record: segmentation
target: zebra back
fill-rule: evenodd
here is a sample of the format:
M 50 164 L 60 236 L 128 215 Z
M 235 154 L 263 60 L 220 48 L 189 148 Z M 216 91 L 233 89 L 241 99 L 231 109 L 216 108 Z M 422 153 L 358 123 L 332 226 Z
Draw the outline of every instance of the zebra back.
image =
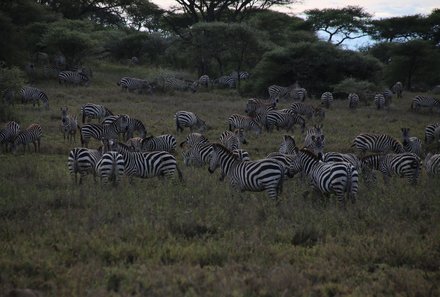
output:
M 360 133 L 354 140 L 352 146 L 353 147 L 360 151 L 362 155 L 367 151 L 375 153 L 386 153 L 391 151 L 398 154 L 405 152 L 403 147 L 401 143 L 391 136 L 386 134 L 382 134 Z
M 330 108 L 330 107 L 333 102 L 333 94 L 330 92 L 324 92 L 321 96 L 321 105 L 326 108 Z
M 152 136 L 144 138 L 141 141 L 141 150 L 144 151 L 166 151 L 172 153 L 175 151 L 177 144 L 176 139 L 173 135 L 167 134 L 163 135 L 161 135 L 156 137 Z

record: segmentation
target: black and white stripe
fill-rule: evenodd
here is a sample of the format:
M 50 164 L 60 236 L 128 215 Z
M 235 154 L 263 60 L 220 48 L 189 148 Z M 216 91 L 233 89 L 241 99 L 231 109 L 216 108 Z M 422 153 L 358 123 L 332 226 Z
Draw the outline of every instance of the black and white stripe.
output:
M 105 106 L 92 103 L 88 103 L 81 106 L 82 122 L 83 124 L 87 118 L 88 123 L 90 120 L 95 118 L 98 119 L 98 122 L 101 122 L 102 119 L 108 116 L 113 115 L 113 113 L 107 108 Z
M 132 151 L 139 152 L 141 152 L 141 143 L 143 139 L 144 138 L 138 137 L 134 137 L 129 139 L 128 139 L 125 144 L 126 145 L 131 148 L 132 148 Z
M 214 80 L 213 83 L 216 86 L 222 88 L 228 88 L 233 89 L 231 88 L 236 88 L 237 83 L 237 79 L 233 77 L 228 75 L 224 75 Z
M 378 110 L 383 109 L 386 105 L 386 100 L 383 94 L 382 94 L 379 93 L 374 96 L 374 104 Z
M 305 100 L 307 96 L 307 90 L 304 88 L 296 88 L 291 91 L 291 96 L 294 101 L 301 101 L 301 102 L 305 101 Z
M 210 161 L 212 153 L 212 144 L 208 142 L 205 143 L 199 142 L 188 147 L 188 149 L 182 153 L 183 158 L 184 160 L 184 164 L 187 166 L 193 166 L 200 167 L 206 164 Z
M 188 135 L 185 140 L 186 141 L 181 142 L 179 146 L 182 148 L 189 147 L 189 148 L 196 144 L 201 143 L 207 143 L 209 142 L 207 138 L 202 134 L 194 132 L 189 134 Z
M 91 149 L 83 148 L 73 148 L 69 153 L 67 165 L 68 165 L 68 169 L 70 174 L 75 176 L 75 183 L 77 183 L 77 175 L 80 174 L 79 184 L 82 184 L 82 179 L 85 175 L 89 174 L 93 174 L 95 179 L 96 173 L 95 168 L 102 155 L 101 151 Z
M 403 86 L 403 84 L 399 81 L 395 83 L 392 87 L 392 92 L 396 94 L 397 98 L 402 98 Z
M 384 95 L 385 102 L 385 106 L 389 107 L 388 106 L 392 103 L 393 92 L 391 90 L 387 89 L 385 89 L 382 93 L 383 97 Z
M 128 126 L 128 120 L 129 118 L 125 115 L 120 115 L 117 120 L 113 121 L 111 125 L 90 124 L 86 124 L 80 128 L 81 136 L 81 145 L 87 147 L 90 138 L 94 138 L 98 140 L 113 139 L 117 139 L 119 133 L 127 132 Z
M 236 129 L 233 131 L 226 131 L 222 132 L 219 138 L 220 143 L 228 149 L 232 151 L 238 149 L 240 149 L 242 143 L 243 144 L 247 144 L 244 133 L 244 129 L 240 128 L 241 129 Z
M 361 133 L 355 138 L 353 142 L 352 147 L 354 147 L 361 152 L 361 157 L 367 152 L 380 153 L 384 153 L 393 152 L 397 154 L 404 153 L 405 151 L 401 143 L 390 135 L 384 134 Z
M 419 156 L 422 154 L 422 144 L 421 140 L 416 137 L 410 137 L 409 133 L 410 129 L 411 128 L 401 128 L 403 141 L 402 140 L 402 144 L 403 146 L 405 151 L 408 152 L 414 153 Z
M 21 89 L 20 94 L 22 103 L 25 103 L 32 102 L 34 108 L 36 104 L 40 105 L 40 100 L 47 110 L 48 108 L 49 110 L 49 101 L 48 97 L 45 92 L 37 88 L 28 86 L 25 86 Z
M 308 119 L 315 118 L 319 121 L 322 121 L 325 117 L 325 110 L 319 107 L 315 107 L 311 105 L 305 104 L 301 102 L 295 102 L 290 105 L 290 110 L 294 111 L 293 112 L 306 117 Z
M 152 93 L 152 87 L 150 83 L 146 80 L 141 79 L 137 78 L 127 77 L 122 77 L 117 83 L 117 85 L 121 87 L 121 89 L 129 92 L 138 91 L 138 93 Z
M 304 118 L 295 112 L 291 109 L 281 109 L 283 110 L 279 110 L 278 116 L 276 112 L 276 111 L 268 113 L 266 117 L 266 126 L 270 126 L 272 124 L 276 126 L 278 131 L 279 127 L 280 128 L 286 129 L 286 131 L 292 130 L 293 133 L 294 125 L 298 125 L 301 129 L 301 133 L 304 133 L 306 123 Z M 285 116 L 282 114 L 287 114 L 291 116 Z M 280 112 L 282 116 L 280 118 L 279 116 Z
M 5 147 L 5 151 L 8 151 L 9 147 L 13 142 L 16 137 L 19 133 L 20 132 L 20 128 L 19 124 L 14 121 L 9 121 L 11 122 L 6 123 L 4 127 L 0 131 L 0 144 L 4 145 Z
M 437 176 L 440 175 L 440 154 L 436 154 L 428 153 L 425 158 L 424 162 L 425 170 L 428 176 L 431 177 Z
M 164 82 L 164 90 L 168 90 L 175 91 L 173 90 L 180 91 L 192 91 L 193 93 L 197 91 L 197 89 L 195 86 L 194 81 L 185 80 L 170 76 L 167 76 L 162 79 L 164 79 L 163 84 Z
M 77 86 L 79 85 L 88 86 L 90 82 L 90 80 L 88 76 L 84 73 L 80 71 L 66 71 L 68 70 L 59 72 L 58 76 L 58 80 L 59 84 L 68 84 Z
M 277 85 L 271 85 L 268 87 L 268 91 L 269 97 L 271 100 L 277 100 L 277 102 L 282 99 L 290 99 L 291 95 L 291 91 L 295 88 L 295 85 L 293 85 L 286 87 L 281 86 Z
M 326 108 L 329 109 L 331 106 L 333 102 L 333 94 L 330 92 L 324 92 L 321 96 L 321 105 Z
M 440 122 L 436 123 L 434 123 L 429 125 L 425 127 L 425 138 L 424 140 L 426 144 L 430 144 L 436 140 L 439 141 L 440 139 Z
M 121 129 L 120 133 L 124 133 L 125 134 L 124 139 L 128 140 L 129 138 L 133 138 L 134 136 L 134 132 L 139 132 L 140 136 L 140 137 L 144 138 L 146 135 L 147 131 L 144 124 L 140 120 L 133 118 L 132 118 L 127 115 L 125 115 L 128 119 L 128 126 L 127 131 L 122 131 Z M 103 125 L 108 125 L 112 123 L 116 120 L 123 115 L 111 115 L 104 118 L 101 123 Z
M 284 134 L 282 143 L 280 145 L 279 152 L 283 154 L 287 154 L 291 155 L 296 154 L 297 149 L 296 144 L 296 143 L 293 136 L 287 135 L 285 135 Z
M 293 178 L 296 174 L 300 172 L 301 170 L 300 166 L 298 164 L 296 153 L 295 151 L 295 154 L 285 154 L 278 152 L 274 152 L 269 154 L 266 158 L 270 158 L 276 160 L 282 164 L 284 168 L 284 172 L 285 178 Z
M 60 108 L 61 112 L 61 129 L 63 134 L 64 140 L 68 139 L 68 141 L 75 141 L 76 135 L 76 133 L 79 128 L 77 117 L 68 114 L 68 107 L 62 107 Z
M 174 117 L 176 125 L 176 128 L 177 132 L 182 131 L 183 131 L 185 127 L 189 127 L 189 128 L 191 132 L 195 129 L 200 130 L 198 131 L 202 132 L 207 128 L 205 122 L 200 118 L 195 113 L 187 111 L 177 111 Z
M 212 173 L 219 167 L 221 167 L 222 172 L 228 177 L 232 186 L 242 191 L 266 191 L 270 199 L 276 199 L 278 195 L 281 191 L 284 177 L 284 168 L 282 164 L 273 159 L 264 159 L 256 161 L 241 161 L 230 151 L 220 144 L 212 144 L 212 153 L 209 168 L 209 172 Z
M 95 168 L 96 174 L 100 177 L 102 182 L 106 184 L 110 182 L 114 185 L 117 185 L 120 181 L 122 176 L 124 175 L 125 161 L 122 155 L 115 151 L 110 151 L 103 154 L 101 158 L 96 164 Z
M 12 144 L 11 148 L 12 152 L 16 152 L 17 146 L 22 145 L 23 145 L 23 151 L 25 154 L 27 144 L 32 143 L 33 143 L 35 152 L 40 151 L 40 141 L 43 134 L 41 126 L 38 124 L 32 124 L 25 130 L 20 132 L 15 138 Z
M 314 126 L 307 129 L 305 136 L 304 143 L 304 147 L 308 149 L 314 153 L 318 155 L 323 153 L 323 151 L 325 144 L 325 137 L 323 133 L 322 125 L 314 125 Z
M 211 85 L 211 81 L 208 75 L 204 74 L 206 75 L 201 75 L 198 80 L 198 84 L 205 87 L 206 88 L 207 88 Z
M 254 117 L 258 115 L 259 114 L 266 113 L 272 110 L 276 107 L 277 102 L 276 99 L 271 99 L 267 100 L 263 99 L 251 98 L 247 101 L 245 112 L 248 116 Z
M 248 72 L 244 71 L 240 71 L 240 72 L 239 76 L 237 71 L 233 71 L 232 73 L 231 71 L 230 77 L 232 77 L 237 80 L 239 79 L 241 80 L 245 80 L 249 79 L 250 75 Z
M 234 114 L 229 117 L 228 122 L 229 126 L 229 130 L 232 131 L 236 129 L 243 129 L 246 131 L 252 131 L 256 133 L 257 134 L 261 134 L 262 130 L 262 128 L 257 118 L 253 118 L 248 116 L 236 114 Z
M 427 96 L 417 95 L 412 99 L 411 108 L 411 109 L 415 111 L 419 111 L 421 107 L 428 108 L 431 113 L 435 107 L 436 111 L 440 111 L 440 100 L 436 98 Z
M 156 137 L 152 136 L 147 137 L 142 139 L 141 142 L 141 150 L 144 151 L 165 151 L 167 152 L 174 153 L 177 145 L 176 139 L 173 135 L 167 134 L 163 135 L 161 135 Z
M 349 108 L 352 109 L 356 109 L 358 107 L 360 99 L 358 95 L 355 93 L 350 93 L 348 96 Z

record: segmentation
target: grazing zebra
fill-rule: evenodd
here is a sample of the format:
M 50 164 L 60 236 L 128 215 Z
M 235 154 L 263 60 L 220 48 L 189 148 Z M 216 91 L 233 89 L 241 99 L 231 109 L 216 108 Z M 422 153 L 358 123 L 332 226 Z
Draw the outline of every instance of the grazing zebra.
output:
M 400 154 L 405 152 L 402 144 L 397 140 L 391 136 L 386 134 L 361 133 L 361 134 L 357 135 L 353 142 L 352 146 L 359 150 L 362 156 L 368 151 L 375 153 L 382 153 L 393 152 L 397 154 Z
M 64 139 L 65 141 L 67 137 L 68 141 L 75 141 L 76 135 L 76 133 L 79 128 L 78 121 L 76 116 L 72 116 L 67 113 L 68 111 L 68 107 L 62 107 L 60 108 L 61 112 L 61 129 L 63 133 Z
M 385 106 L 389 106 L 392 102 L 392 100 L 393 92 L 391 90 L 387 89 L 383 91 L 382 94 L 384 96 L 385 102 Z
M 144 138 L 146 135 L 147 131 L 144 124 L 140 120 L 133 118 L 132 118 L 127 115 L 125 115 L 128 119 L 128 126 L 127 131 L 120 131 L 120 133 L 124 133 L 125 134 L 124 139 L 129 140 L 127 139 L 132 138 L 134 137 L 134 133 L 135 131 L 140 133 L 140 137 Z M 116 120 L 123 115 L 111 115 L 104 118 L 101 123 L 103 125 L 108 125 L 112 123 Z
M 90 80 L 88 76 L 80 71 L 79 72 L 75 71 L 66 71 L 68 70 L 59 72 L 58 76 L 58 80 L 59 84 L 69 84 L 77 86 L 80 85 L 88 86 L 90 82 Z
M 114 186 L 118 184 L 120 180 L 124 173 L 125 161 L 122 155 L 115 151 L 110 151 L 103 154 L 101 158 L 96 164 L 95 168 L 96 174 L 102 179 L 100 180 L 105 184 L 111 181 Z
M 212 144 L 208 142 L 206 143 L 198 142 L 200 143 L 196 143 L 189 147 L 186 151 L 182 153 L 184 161 L 185 166 L 195 166 L 200 167 L 204 165 L 205 164 L 209 163 L 212 153 Z
M 399 81 L 395 83 L 392 87 L 392 92 L 396 94 L 397 96 L 397 98 L 402 98 L 403 86 L 403 84 Z
M 198 80 L 198 84 L 207 88 L 209 87 L 211 82 L 209 76 L 205 74 L 205 75 L 200 76 L 200 78 Z
M 439 175 L 440 173 L 440 154 L 436 154 L 428 153 L 425 158 L 425 159 L 424 163 L 426 172 L 429 177 L 433 177 Z
M 431 114 L 434 108 L 438 111 L 440 110 L 440 100 L 433 97 L 432 97 L 417 95 L 412 99 L 411 108 L 411 109 L 415 111 L 419 111 L 421 107 L 425 107 L 430 109 Z
M 41 90 L 40 89 L 28 86 L 25 86 L 21 89 L 20 94 L 22 103 L 27 103 L 31 101 L 32 101 L 33 107 L 35 107 L 35 104 L 40 104 L 40 100 L 42 102 L 46 109 L 49 109 L 49 105 L 48 96 Z
M 304 147 L 309 149 L 317 154 L 318 152 L 322 152 L 323 147 L 325 144 L 325 138 L 323 133 L 322 124 L 318 125 L 314 125 L 314 126 L 307 129 L 304 141 Z
M 127 131 L 128 127 L 128 120 L 129 118 L 125 115 L 121 115 L 117 120 L 113 121 L 111 125 L 90 124 L 86 124 L 80 128 L 81 136 L 81 142 L 82 146 L 87 147 L 88 143 L 92 137 L 98 140 L 113 139 L 117 139 L 119 133 Z
M 17 135 L 12 143 L 11 147 L 12 153 L 16 151 L 18 145 L 22 144 L 23 146 L 23 151 L 25 154 L 27 144 L 32 143 L 33 143 L 35 152 L 40 151 L 40 141 L 43 134 L 41 126 L 38 124 L 31 124 L 26 130 L 22 131 Z
M 296 88 L 291 91 L 291 96 L 294 101 L 301 101 L 301 102 L 305 101 L 305 100 L 307 96 L 307 90 L 304 88 Z
M 420 140 L 416 137 L 410 137 L 409 134 L 410 129 L 408 128 L 401 128 L 403 141 L 402 142 L 403 147 L 406 152 L 409 152 L 414 153 L 419 156 L 422 154 L 422 144 Z
M 195 129 L 200 130 L 198 131 L 203 132 L 207 127 L 204 121 L 195 114 L 195 113 L 187 111 L 177 111 L 174 117 L 176 125 L 176 128 L 177 132 L 185 130 L 184 129 L 184 127 L 189 127 L 191 132 Z
M 122 77 L 117 83 L 118 86 L 121 86 L 121 89 L 130 92 L 135 91 L 137 90 L 139 94 L 143 93 L 144 91 L 151 94 L 152 92 L 152 88 L 149 82 L 146 80 L 136 78 L 126 77 Z
M 247 102 L 245 110 L 245 113 L 249 116 L 254 117 L 262 113 L 266 113 L 271 110 L 275 108 L 277 103 L 276 99 L 272 99 L 266 100 L 262 99 L 250 98 Z
M 187 91 L 189 90 L 193 92 L 193 93 L 197 91 L 197 89 L 195 86 L 193 81 L 184 80 L 180 79 L 170 76 L 166 76 L 164 79 L 164 89 L 166 90 L 170 90 Z
M 374 96 L 374 103 L 376 107 L 378 110 L 383 109 L 386 105 L 386 100 L 383 94 L 379 94 L 379 93 Z
M 389 179 L 392 175 L 396 175 L 400 177 L 405 177 L 408 179 L 409 183 L 415 185 L 419 176 L 420 170 L 420 164 L 421 160 L 416 154 L 412 153 L 403 153 L 399 154 L 371 155 L 362 158 L 361 160 L 362 164 L 366 165 L 371 169 L 380 171 L 383 175 L 384 182 L 387 186 L 389 183 Z
M 311 179 L 313 186 L 323 194 L 329 194 L 334 193 L 337 197 L 340 205 L 345 207 L 345 194 L 347 194 L 347 199 L 350 200 L 354 203 L 356 198 L 358 187 L 358 172 L 354 166 L 346 162 L 333 162 L 327 163 L 321 162 L 320 158 L 307 149 L 300 149 L 297 156 L 301 170 Z
M 247 142 L 244 135 L 244 129 L 240 128 L 238 129 L 233 130 L 235 131 L 226 131 L 222 132 L 219 139 L 220 143 L 230 150 L 233 151 L 240 148 L 241 144 L 247 144 Z
M 209 142 L 207 138 L 203 135 L 199 133 L 194 132 L 189 134 L 188 135 L 185 140 L 186 141 L 181 142 L 179 146 L 182 148 L 187 147 L 191 147 L 196 144 L 201 143 L 207 143 Z
M 142 139 L 141 142 L 141 151 L 165 151 L 170 153 L 174 153 L 177 145 L 176 139 L 173 135 L 167 134 L 163 135 L 161 135 L 156 137 L 152 136 L 147 137 Z
M 356 109 L 358 106 L 360 100 L 359 96 L 355 93 L 350 93 L 348 96 L 349 108 L 352 109 Z
M 321 96 L 321 105 L 326 108 L 329 109 L 333 102 L 333 94 L 330 92 L 324 92 Z
M 95 169 L 96 165 L 101 158 L 102 154 L 100 151 L 91 149 L 83 148 L 73 148 L 69 153 L 68 159 L 68 163 L 67 163 L 70 174 L 75 176 L 75 185 L 77 182 L 77 174 L 80 174 L 79 184 L 82 184 L 82 179 L 85 175 L 89 174 L 93 174 L 95 180 L 96 173 Z
M 232 131 L 235 129 L 243 129 L 246 131 L 254 131 L 257 135 L 261 134 L 262 130 L 262 128 L 259 122 L 254 118 L 247 116 L 235 114 L 234 114 L 229 117 L 228 121 L 229 125 L 229 130 Z
M 230 75 L 230 77 L 232 77 L 237 80 L 239 79 L 241 80 L 245 80 L 249 79 L 250 75 L 248 72 L 244 71 L 240 71 L 240 72 L 239 76 L 237 71 L 233 71 Z
M 425 138 L 424 140 L 426 144 L 430 144 L 434 141 L 436 140 L 439 141 L 440 135 L 440 122 L 438 123 L 431 124 L 425 127 Z
M 82 123 L 83 123 L 87 120 L 89 123 L 91 119 L 97 118 L 100 123 L 103 117 L 104 118 L 113 114 L 109 109 L 102 105 L 95 104 L 91 103 L 88 103 L 81 106 L 82 119 Z
M 139 152 L 141 152 L 141 143 L 143 139 L 144 138 L 139 137 L 135 137 L 127 140 L 125 144 L 126 145 L 132 149 L 132 151 Z
M 325 117 L 325 112 L 323 108 L 317 107 L 316 108 L 311 105 L 308 105 L 301 102 L 295 102 L 290 105 L 290 110 L 291 110 L 295 113 L 305 116 L 307 119 L 311 119 L 313 117 L 317 119 L 318 121 L 322 121 Z
M 13 143 L 14 140 L 19 133 L 20 132 L 20 128 L 19 124 L 14 121 L 9 121 L 11 122 L 6 123 L 3 129 L 0 130 L 0 144 L 4 144 L 5 146 L 5 151 L 8 151 L 9 145 Z
M 264 159 L 256 161 L 241 161 L 236 158 L 231 151 L 220 144 L 212 144 L 212 153 L 209 165 L 209 172 L 212 173 L 220 166 L 222 171 L 229 179 L 232 186 L 242 191 L 266 191 L 270 199 L 276 199 L 278 195 L 281 191 L 284 177 L 284 168 L 282 164 L 273 159 Z
M 267 131 L 272 131 L 274 125 L 278 131 L 280 127 L 287 131 L 294 131 L 294 125 L 297 124 L 301 127 L 301 131 L 303 134 L 305 127 L 305 120 L 299 115 L 295 113 L 289 109 L 282 110 L 273 110 L 268 112 L 266 116 L 266 127 Z
M 226 87 L 232 89 L 232 88 L 236 88 L 237 83 L 237 79 L 231 76 L 226 75 L 218 78 L 213 81 L 213 84 L 219 87 L 224 88 Z
M 284 174 L 285 178 L 293 178 L 295 175 L 301 171 L 298 165 L 296 154 L 285 154 L 278 152 L 274 152 L 269 154 L 266 158 L 274 159 L 281 163 L 283 165 L 284 169 Z
M 277 85 L 271 85 L 268 87 L 268 91 L 269 97 L 271 100 L 276 100 L 277 102 L 282 99 L 289 99 L 291 95 L 291 91 L 295 88 L 295 85 L 287 86 L 289 87 L 284 87 Z

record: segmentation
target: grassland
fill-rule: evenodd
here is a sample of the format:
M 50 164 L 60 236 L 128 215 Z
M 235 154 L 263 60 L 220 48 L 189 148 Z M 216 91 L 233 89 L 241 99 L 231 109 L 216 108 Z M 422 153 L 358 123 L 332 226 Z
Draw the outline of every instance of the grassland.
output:
M 177 154 L 185 181 L 136 180 L 132 185 L 126 179 L 116 188 L 105 188 L 88 176 L 83 186 L 74 185 L 66 166 L 68 152 L 74 145 L 64 141 L 59 129 L 60 106 L 68 106 L 71 111 L 79 114 L 80 105 L 87 102 L 102 103 L 117 113 L 125 113 L 144 121 L 150 134 L 175 133 L 173 115 L 178 109 L 197 112 L 212 128 L 205 134 L 213 141 L 225 130 L 228 116 L 234 113 L 244 113 L 246 99 L 231 91 L 142 95 L 121 93 L 115 83 L 119 78 L 127 75 L 152 77 L 158 69 L 130 68 L 107 64 L 96 65 L 92 85 L 86 88 L 61 87 L 54 81 L 36 83 L 48 93 L 51 107 L 48 111 L 18 104 L 11 108 L 11 116 L 24 127 L 34 122 L 42 124 L 44 132 L 40 154 L 0 154 L 0 295 L 14 288 L 30 288 L 45 296 L 367 296 L 440 296 L 440 184 L 438 179 L 428 179 L 423 171 L 418 186 L 412 187 L 404 180 L 395 177 L 387 188 L 379 178 L 377 186 L 367 188 L 361 183 L 357 203 L 349 206 L 346 211 L 339 209 L 333 196 L 328 201 L 304 193 L 311 189 L 299 179 L 286 180 L 279 204 L 269 201 L 264 193 L 236 193 L 226 183 L 218 181 L 219 173 L 210 175 L 206 168 L 189 168 L 184 166 L 180 154 Z M 438 114 L 408 112 L 412 94 L 406 92 L 403 99 L 395 99 L 389 111 L 377 111 L 371 106 L 361 105 L 357 112 L 349 112 L 346 101 L 338 100 L 327 114 L 324 123 L 327 151 L 350 151 L 351 140 L 360 132 L 385 132 L 400 138 L 400 127 L 410 127 L 413 136 L 422 138 L 425 125 L 438 121 Z M 246 148 L 254 160 L 277 150 L 284 132 L 276 131 L 258 136 L 250 135 Z M 297 129 L 294 134 L 299 143 L 302 137 Z M 176 135 L 180 143 L 187 133 Z M 281 102 L 281 107 L 288 106 L 288 102 Z

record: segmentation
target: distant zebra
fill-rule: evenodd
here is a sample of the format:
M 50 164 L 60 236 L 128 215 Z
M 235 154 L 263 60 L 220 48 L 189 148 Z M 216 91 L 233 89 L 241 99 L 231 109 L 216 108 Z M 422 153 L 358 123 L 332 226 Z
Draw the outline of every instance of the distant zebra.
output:
M 432 142 L 436 140 L 439 141 L 440 139 L 440 122 L 432 124 L 431 124 L 425 127 L 425 138 L 424 140 L 426 144 L 431 144 Z
M 279 152 L 283 154 L 287 154 L 291 155 L 296 154 L 297 149 L 295 140 L 294 140 L 293 136 L 288 135 L 284 135 L 283 137 L 283 141 L 280 146 L 279 151 Z
M 400 154 L 405 152 L 402 144 L 390 135 L 384 134 L 361 133 L 355 138 L 353 142 L 352 147 L 354 147 L 361 152 L 362 157 L 367 151 L 375 153 L 384 153 L 393 152 L 397 154 Z
M 206 88 L 210 87 L 211 81 L 208 75 L 204 74 L 206 75 L 199 76 L 201 77 L 198 80 L 198 84 L 205 87 Z
M 126 132 L 128 128 L 128 118 L 126 115 L 122 115 L 110 125 L 91 124 L 87 124 L 83 125 L 80 129 L 81 135 L 81 142 L 82 146 L 87 147 L 90 138 L 94 138 L 98 140 L 113 139 L 118 139 L 118 133 Z
M 167 134 L 163 135 L 161 135 L 156 137 L 152 136 L 147 137 L 142 139 L 141 142 L 141 151 L 165 151 L 170 153 L 174 153 L 177 145 L 176 139 L 173 135 Z
M 385 106 L 389 106 L 392 102 L 393 92 L 391 90 L 387 89 L 385 89 L 382 93 L 383 97 L 384 95 L 385 102 Z
M 356 109 L 358 106 L 360 100 L 359 96 L 355 93 L 350 93 L 348 96 L 349 108 L 352 109 Z
M 333 102 L 333 94 L 330 92 L 324 92 L 321 96 L 321 105 L 326 108 L 329 109 L 331 106 Z
M 188 147 L 190 148 L 196 144 L 201 143 L 207 143 L 209 142 L 207 138 L 203 135 L 199 133 L 194 132 L 189 134 L 188 135 L 185 140 L 186 141 L 181 142 L 179 145 L 181 148 Z
M 78 121 L 76 116 L 72 116 L 68 114 L 68 107 L 62 107 L 60 108 L 61 112 L 61 129 L 63 133 L 64 139 L 64 140 L 68 139 L 68 141 L 75 141 L 76 135 L 76 133 L 79 128 Z
M 425 170 L 428 176 L 431 177 L 432 177 L 440 175 L 440 154 L 436 154 L 428 153 L 425 158 L 424 164 L 425 166 Z
M 419 111 L 421 107 L 425 107 L 430 109 L 431 114 L 434 108 L 438 111 L 440 111 L 440 100 L 433 97 L 424 96 L 420 95 L 416 95 L 412 100 L 411 107 L 411 109 L 415 111 Z
M 323 153 L 323 149 L 325 144 L 325 137 L 323 133 L 322 125 L 314 125 L 314 126 L 307 129 L 304 141 L 304 147 L 308 149 L 316 154 Z
M 58 76 L 58 80 L 59 84 L 69 84 L 77 86 L 79 85 L 88 86 L 90 82 L 90 81 L 89 77 L 85 74 L 81 72 L 69 71 L 65 70 L 67 71 L 63 71 L 59 72 Z
M 349 163 L 343 162 L 335 162 L 327 163 L 321 162 L 318 157 L 307 149 L 301 149 L 298 153 L 298 161 L 302 170 L 311 180 L 313 185 L 317 189 L 323 194 L 329 194 L 334 193 L 337 197 L 340 205 L 344 207 L 346 202 L 344 196 L 347 195 L 347 200 L 355 201 L 358 189 L 358 173 L 354 166 Z
M 146 92 L 151 94 L 152 92 L 152 87 L 148 81 L 146 80 L 136 78 L 126 77 L 122 77 L 117 83 L 118 86 L 121 86 L 121 89 L 130 92 L 134 91 L 138 91 L 139 94 Z
M 305 127 L 305 120 L 299 115 L 295 113 L 289 109 L 282 110 L 273 110 L 267 113 L 266 118 L 266 127 L 267 131 L 272 131 L 274 125 L 278 130 L 281 128 L 285 129 L 288 133 L 288 131 L 294 131 L 294 125 L 299 125 L 303 134 Z
M 392 87 L 392 92 L 396 94 L 397 96 L 397 98 L 402 98 L 403 86 L 401 82 L 399 81 L 395 83 Z
M 140 137 L 144 138 L 146 135 L 147 131 L 144 124 L 140 120 L 127 116 L 129 115 L 124 115 L 128 118 L 128 126 L 127 131 L 122 131 L 119 133 L 124 133 L 125 135 L 124 139 L 128 140 L 129 138 L 133 138 L 134 134 L 134 132 L 139 132 L 140 136 Z M 112 123 L 116 120 L 123 115 L 111 115 L 104 118 L 101 123 L 103 125 L 108 125 Z
M 83 124 L 86 120 L 87 119 L 89 123 L 91 121 L 89 120 L 96 118 L 100 123 L 103 118 L 114 114 L 109 110 L 109 109 L 102 105 L 95 104 L 91 103 L 88 103 L 81 106 L 82 122 Z
M 40 101 L 42 102 L 46 109 L 49 109 L 49 103 L 48 96 L 41 90 L 40 89 L 28 86 L 25 86 L 21 89 L 20 94 L 22 103 L 25 103 L 32 102 L 34 108 L 36 104 L 40 105 Z
M 268 91 L 269 97 L 271 100 L 276 100 L 278 101 L 282 99 L 290 99 L 291 93 L 291 92 L 295 87 L 295 85 L 287 86 L 289 87 L 284 87 L 277 85 L 271 85 L 268 87 Z
M 378 170 L 383 174 L 383 178 L 386 185 L 389 183 L 389 179 L 392 175 L 396 175 L 400 177 L 405 177 L 408 179 L 409 183 L 415 185 L 419 176 L 420 172 L 420 158 L 416 154 L 412 153 L 402 153 L 400 154 L 372 155 L 367 156 L 362 158 L 361 162 L 370 168 L 374 170 Z
M 266 113 L 271 110 L 272 110 L 276 107 L 277 103 L 277 99 L 271 99 L 267 100 L 263 99 L 251 98 L 247 101 L 245 112 L 248 116 L 254 117 L 262 113 Z
M 284 168 L 282 164 L 275 160 L 271 159 L 264 159 L 256 161 L 240 161 L 234 156 L 232 152 L 220 144 L 212 144 L 212 154 L 209 166 L 209 172 L 212 173 L 219 167 L 221 167 L 222 172 L 228 177 L 232 186 L 237 189 L 243 191 L 266 191 L 267 195 L 272 199 L 276 199 L 278 195 L 281 191 L 284 177 Z
M 414 153 L 419 156 L 422 154 L 422 142 L 416 137 L 410 137 L 409 134 L 410 129 L 408 128 L 401 128 L 403 141 L 402 142 L 403 147 L 406 152 L 409 152 Z
M 22 144 L 23 146 L 23 151 L 25 154 L 27 144 L 32 143 L 33 143 L 35 152 L 40 151 L 40 141 L 43 134 L 41 126 L 38 124 L 31 124 L 26 130 L 22 131 L 17 135 L 12 143 L 11 147 L 11 151 L 15 153 L 17 146 Z
M 4 144 L 5 146 L 5 151 L 7 152 L 9 148 L 9 145 L 13 143 L 14 140 L 19 133 L 20 132 L 20 128 L 19 124 L 14 121 L 9 121 L 11 122 L 6 123 L 3 129 L 0 130 L 0 144 Z
M 249 79 L 250 75 L 248 72 L 244 71 L 240 71 L 240 75 L 238 75 L 237 71 L 233 71 L 230 75 L 232 77 L 237 80 L 238 80 L 238 78 L 241 80 L 245 80 Z
M 233 89 L 231 88 L 236 88 L 237 83 L 237 79 L 231 76 L 226 75 L 218 78 L 213 81 L 213 84 L 219 87 L 224 88 L 228 88 Z
M 191 132 L 195 129 L 199 130 L 199 131 L 203 132 L 207 127 L 204 121 L 199 117 L 195 113 L 187 111 L 177 111 L 174 117 L 176 125 L 176 128 L 177 132 L 183 131 L 185 127 L 189 127 Z
M 307 96 L 307 90 L 303 88 L 296 88 L 291 91 L 291 96 L 294 101 L 301 101 L 301 102 L 305 101 L 305 100 Z
M 96 173 L 95 168 L 102 155 L 101 151 L 91 149 L 83 148 L 74 148 L 69 152 L 68 161 L 67 163 L 70 174 L 75 176 L 75 185 L 77 182 L 77 174 L 80 174 L 79 184 L 82 184 L 82 179 L 85 175 L 89 174 L 93 174 L 95 179 Z
M 197 88 L 194 86 L 193 81 L 189 81 L 176 78 L 171 76 L 168 76 L 164 78 L 164 89 L 167 90 L 187 91 L 189 90 L 193 92 L 193 93 L 197 91 Z
M 259 135 L 262 131 L 262 128 L 259 122 L 254 118 L 247 116 L 237 114 L 233 114 L 228 118 L 229 130 L 231 131 L 238 128 L 244 129 L 246 131 L 252 131 Z
M 232 151 L 240 148 L 241 144 L 247 144 L 247 142 L 244 135 L 244 129 L 240 128 L 241 129 L 236 129 L 233 131 L 226 131 L 222 132 L 219 139 L 220 143 L 226 147 L 228 149 Z
M 376 107 L 378 110 L 383 109 L 386 105 L 386 100 L 383 94 L 376 94 L 374 97 L 374 103 Z
M 297 114 L 305 116 L 308 119 L 315 118 L 319 121 L 322 121 L 325 117 L 325 112 L 323 108 L 317 107 L 316 108 L 311 105 L 305 104 L 301 102 L 295 102 L 290 105 L 290 109 Z
M 110 151 L 103 154 L 101 158 L 96 164 L 95 170 L 97 175 L 101 178 L 101 180 L 105 185 L 110 181 L 113 185 L 117 185 L 120 181 L 121 178 L 124 174 L 125 161 L 122 155 L 115 151 Z

